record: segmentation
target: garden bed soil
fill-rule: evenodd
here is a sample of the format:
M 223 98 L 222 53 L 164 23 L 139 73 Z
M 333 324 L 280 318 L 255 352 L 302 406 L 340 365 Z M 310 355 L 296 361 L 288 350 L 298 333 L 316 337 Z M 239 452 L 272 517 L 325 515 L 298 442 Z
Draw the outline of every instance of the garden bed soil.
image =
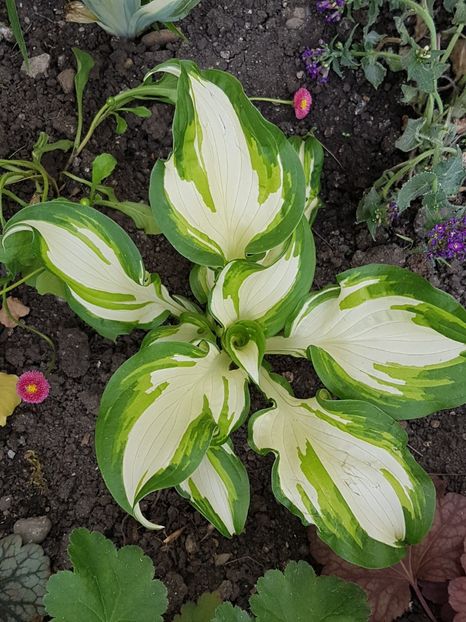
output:
M 0 431 L 0 537 L 9 534 L 17 518 L 48 515 L 53 529 L 43 545 L 55 571 L 69 566 L 66 551 L 69 532 L 78 525 L 103 532 L 118 545 L 137 544 L 155 561 L 156 575 L 168 585 L 171 615 L 188 599 L 194 599 L 207 590 L 220 590 L 222 596 L 244 607 L 258 577 L 271 568 L 282 568 L 289 559 L 310 559 L 305 527 L 271 496 L 270 480 L 271 458 L 259 458 L 248 448 L 244 431 L 237 432 L 234 443 L 248 470 L 252 487 L 251 507 L 245 533 L 229 541 L 210 529 L 206 521 L 172 490 L 152 495 L 145 504 L 146 515 L 166 526 L 164 532 L 150 533 L 117 507 L 104 484 L 96 464 L 93 437 L 100 396 L 112 373 L 139 348 L 142 333 L 137 332 L 113 343 L 95 334 L 69 310 L 65 303 L 22 286 L 15 294 L 32 309 L 26 322 L 51 337 L 57 345 L 58 365 L 51 378 L 52 391 L 48 400 L 38 407 L 22 405 Z M 215 0 L 204 0 L 181 25 L 189 41 L 172 43 L 163 49 L 140 42 L 122 42 L 111 38 L 97 27 L 65 23 L 62 2 L 38 0 L 19 3 L 30 54 L 50 53 L 51 61 L 47 75 L 32 79 L 22 74 L 20 53 L 10 44 L 0 41 L 0 157 L 27 157 L 40 131 L 45 131 L 54 139 L 73 136 L 75 113 L 73 93 L 65 93 L 56 76 L 73 65 L 72 45 L 91 52 L 96 62 L 84 101 L 88 121 L 108 96 L 139 83 L 148 69 L 173 56 L 193 59 L 201 66 L 229 70 L 241 80 L 248 95 L 288 98 L 305 82 L 298 56 L 300 50 L 334 34 L 303 0 L 233 0 L 220 6 Z M 320 211 L 314 228 L 318 254 L 315 288 L 331 283 L 338 272 L 370 262 L 396 263 L 418 272 L 465 303 L 465 274 L 460 264 L 438 269 L 393 233 L 382 233 L 374 243 L 363 226 L 355 226 L 355 210 L 362 193 L 398 156 L 394 144 L 402 126 L 399 84 L 392 76 L 377 92 L 359 75 L 348 72 L 342 81 L 333 74 L 327 87 L 312 87 L 315 107 L 307 120 L 296 122 L 291 108 L 260 104 L 262 112 L 289 134 L 304 134 L 315 125 L 318 136 L 331 154 L 326 156 L 322 194 L 326 207 Z M 125 199 L 146 201 L 149 175 L 156 158 L 168 156 L 172 142 L 170 126 L 173 111 L 169 106 L 153 105 L 151 119 L 129 119 L 129 132 L 117 138 L 111 121 L 103 125 L 75 164 L 76 172 L 87 178 L 93 157 L 102 152 L 111 152 L 120 164 L 113 178 L 117 194 Z M 410 444 L 417 459 L 428 472 L 443 475 L 450 490 L 466 494 L 465 463 L 466 427 L 459 409 L 440 413 L 408 424 Z M 125 227 L 141 250 L 148 269 L 159 273 L 171 292 L 189 295 L 188 280 L 189 263 L 174 251 L 163 237 L 148 237 L 135 229 L 130 220 L 111 214 Z M 12 373 L 45 366 L 50 357 L 46 344 L 34 335 L 18 328 L 0 333 L 0 369 Z M 307 362 L 281 357 L 273 360 L 274 367 L 291 381 L 298 396 L 310 395 L 319 385 Z M 407 214 L 395 231 L 414 240 L 414 248 L 423 240 L 412 213 Z M 413 611 L 401 619 L 412 622 L 427 619 L 414 601 Z M 60 162 L 47 159 L 47 167 L 58 170 Z M 64 192 L 73 195 L 77 189 L 71 184 Z M 0 20 L 7 21 L 2 7 Z M 254 394 L 255 407 L 261 399 Z

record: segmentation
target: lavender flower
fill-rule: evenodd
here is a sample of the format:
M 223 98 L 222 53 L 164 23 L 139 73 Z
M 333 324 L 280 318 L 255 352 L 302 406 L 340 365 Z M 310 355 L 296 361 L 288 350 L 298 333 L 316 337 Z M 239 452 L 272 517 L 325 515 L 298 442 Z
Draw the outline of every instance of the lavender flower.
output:
M 316 7 L 318 12 L 324 14 L 325 20 L 328 23 L 334 24 L 340 21 L 342 17 L 345 5 L 345 0 L 317 0 Z
M 432 258 L 455 259 L 466 260 L 466 216 L 459 218 L 452 218 L 434 226 L 428 234 L 427 248 L 428 256 Z
M 391 225 L 395 224 L 398 221 L 399 217 L 399 213 L 398 206 L 396 202 L 397 201 L 390 201 L 388 205 L 387 206 L 387 219 L 389 224 Z
M 319 47 L 314 49 L 308 48 L 305 49 L 301 56 L 306 68 L 306 72 L 311 79 L 316 81 L 320 84 L 325 84 L 328 80 L 329 67 L 326 61 L 327 49 L 326 47 Z

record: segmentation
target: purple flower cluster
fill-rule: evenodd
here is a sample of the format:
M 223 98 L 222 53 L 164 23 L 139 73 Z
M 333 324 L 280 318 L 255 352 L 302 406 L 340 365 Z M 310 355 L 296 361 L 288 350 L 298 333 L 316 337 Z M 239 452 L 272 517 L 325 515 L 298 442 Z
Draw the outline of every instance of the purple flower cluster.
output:
M 387 219 L 389 224 L 391 225 L 395 224 L 398 220 L 400 215 L 399 212 L 398 206 L 396 202 L 397 201 L 390 201 L 387 207 Z
M 319 47 L 314 49 L 308 48 L 305 49 L 301 56 L 302 60 L 305 65 L 307 74 L 312 80 L 316 80 L 320 84 L 324 84 L 328 82 L 329 67 L 325 60 L 325 56 L 327 51 L 325 47 Z
M 432 229 L 429 233 L 427 245 L 428 249 L 428 255 L 432 258 L 454 259 L 466 260 L 466 215 L 461 218 L 452 218 L 436 225 Z
M 324 14 L 326 22 L 332 24 L 336 23 L 340 21 L 342 17 L 345 4 L 345 0 L 317 0 L 316 7 L 318 12 Z

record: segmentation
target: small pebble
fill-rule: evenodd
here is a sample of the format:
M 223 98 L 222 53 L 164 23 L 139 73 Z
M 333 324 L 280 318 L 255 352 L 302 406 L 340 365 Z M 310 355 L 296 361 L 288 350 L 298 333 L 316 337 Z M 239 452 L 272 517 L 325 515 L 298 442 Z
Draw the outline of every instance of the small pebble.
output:
M 435 419 L 433 419 L 430 423 L 431 427 L 435 429 L 440 427 L 440 421 Z
M 222 553 L 214 556 L 214 560 L 215 566 L 222 566 L 231 558 L 231 554 L 229 553 Z
M 198 546 L 194 537 L 190 534 L 187 535 L 185 542 L 185 546 L 186 552 L 190 555 L 194 554 L 198 549 Z
M 57 79 L 62 89 L 65 94 L 71 94 L 74 90 L 74 86 L 75 70 L 71 68 L 67 68 L 58 74 Z
M 51 61 L 51 56 L 46 53 L 33 57 L 29 59 L 29 65 L 24 61 L 21 66 L 21 71 L 30 77 L 35 79 L 41 75 L 47 74 Z
M 7 451 L 7 455 L 9 459 L 13 459 L 15 457 L 16 453 L 16 452 L 10 449 L 10 450 Z
M 176 41 L 179 37 L 177 34 L 167 29 L 161 29 L 163 30 L 154 31 L 150 32 L 143 36 L 141 40 L 143 44 L 147 47 L 160 46 L 166 45 L 169 43 Z
M 24 543 L 34 543 L 39 544 L 43 542 L 51 530 L 52 524 L 50 520 L 47 516 L 43 516 L 39 517 L 33 517 L 24 519 L 20 519 L 16 521 L 13 527 L 13 532 L 21 536 Z

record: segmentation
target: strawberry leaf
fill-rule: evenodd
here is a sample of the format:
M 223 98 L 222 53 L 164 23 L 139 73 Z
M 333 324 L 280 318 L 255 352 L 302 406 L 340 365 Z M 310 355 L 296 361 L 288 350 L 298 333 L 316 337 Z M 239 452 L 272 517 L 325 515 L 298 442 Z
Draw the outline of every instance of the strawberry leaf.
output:
M 101 534 L 81 528 L 73 531 L 70 537 L 69 555 L 74 567 L 74 572 L 62 571 L 51 577 L 47 585 L 47 593 L 44 599 L 45 609 L 55 622 L 114 622 L 118 620 L 128 622 L 162 622 L 162 616 L 167 606 L 166 589 L 160 581 L 154 579 L 154 568 L 151 561 L 138 546 L 126 546 L 117 551 L 113 543 Z

